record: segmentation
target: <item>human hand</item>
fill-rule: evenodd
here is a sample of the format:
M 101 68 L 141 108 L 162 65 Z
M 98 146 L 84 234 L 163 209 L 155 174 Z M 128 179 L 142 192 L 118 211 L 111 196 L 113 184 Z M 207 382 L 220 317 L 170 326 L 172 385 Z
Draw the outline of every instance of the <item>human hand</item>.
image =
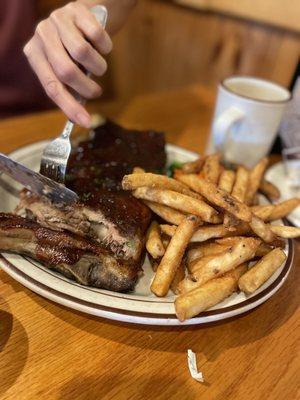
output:
M 101 87 L 81 70 L 82 68 L 96 76 L 102 76 L 108 67 L 102 55 L 108 54 L 112 48 L 112 43 L 108 34 L 101 26 L 87 6 L 79 2 L 72 2 L 56 10 L 46 19 L 39 23 L 33 36 L 23 49 L 31 66 L 39 79 L 47 94 L 63 111 L 73 122 L 88 128 L 91 124 L 91 117 L 82 105 L 71 95 L 70 88 L 78 93 L 84 98 L 88 99 L 95 98 L 101 95 L 102 91 Z

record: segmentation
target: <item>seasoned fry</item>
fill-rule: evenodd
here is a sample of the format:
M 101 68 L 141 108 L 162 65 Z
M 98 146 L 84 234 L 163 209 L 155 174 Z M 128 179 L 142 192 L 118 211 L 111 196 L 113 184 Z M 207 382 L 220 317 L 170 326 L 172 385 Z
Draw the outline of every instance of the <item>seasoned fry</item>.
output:
M 261 180 L 259 187 L 259 191 L 265 195 L 265 196 L 271 200 L 277 200 L 280 198 L 280 194 L 281 195 L 279 190 L 275 185 L 268 181 L 264 179 Z
M 267 243 L 271 243 L 275 238 L 275 237 L 269 225 L 265 224 L 261 219 L 254 215 L 253 216 L 251 221 L 249 224 L 254 233 L 263 240 Z
M 199 173 L 202 168 L 205 161 L 205 158 L 198 158 L 197 160 L 190 162 L 185 163 L 182 167 L 183 174 L 184 173 L 188 174 L 191 173 Z
M 205 256 L 217 254 L 223 251 L 228 247 L 230 247 L 230 245 L 224 245 L 214 242 L 212 243 L 202 243 L 188 250 L 187 257 L 187 263 L 189 264 L 195 261 L 195 260 Z
M 272 276 L 273 274 L 282 264 L 285 261 L 286 257 L 285 253 L 280 249 L 276 248 L 270 252 L 266 255 L 251 268 L 240 278 L 238 282 L 239 288 L 243 291 L 248 294 L 252 293 L 256 290 Z
M 236 173 L 236 178 L 231 194 L 234 198 L 241 202 L 244 202 L 245 197 L 248 185 L 249 173 L 249 172 L 246 168 L 242 166 L 238 166 Z M 224 225 L 230 229 L 230 230 L 234 230 L 234 227 L 239 223 L 238 219 L 231 214 L 227 213 L 225 213 L 224 218 Z
M 183 222 L 178 226 L 174 235 L 171 240 L 159 265 L 153 281 L 151 285 L 151 290 L 155 295 L 160 297 L 166 295 L 174 278 L 176 271 L 179 266 L 181 262 L 186 248 L 192 235 L 197 227 L 198 223 L 198 218 L 194 216 L 187 216 Z
M 187 195 L 194 198 L 199 198 L 199 195 L 191 191 L 187 186 L 175 179 L 162 175 L 155 174 L 151 173 L 135 173 L 137 174 L 124 175 L 122 182 L 122 188 L 125 190 L 134 190 L 143 187 L 147 187 L 161 189 L 169 190 Z
M 153 220 L 148 230 L 146 237 L 146 248 L 153 258 L 156 259 L 161 257 L 164 255 L 165 251 L 164 245 L 163 245 L 160 232 L 160 228 L 157 222 Z
M 214 184 L 198 176 L 193 174 L 183 175 L 179 177 L 179 180 L 184 183 L 195 191 L 199 193 L 210 202 L 222 208 L 232 214 L 237 218 L 243 221 L 250 222 L 251 220 L 251 210 L 244 204 L 240 202 L 230 195 L 224 191 L 220 189 Z
M 138 198 L 155 202 L 174 208 L 185 213 L 195 215 L 201 217 L 204 221 L 208 222 L 212 221 L 214 217 L 218 217 L 217 212 L 213 208 L 203 201 L 198 199 L 193 198 L 180 193 L 169 190 L 165 190 L 153 188 L 145 187 L 140 187 L 133 192 L 133 195 Z M 135 175 L 139 177 L 139 174 Z
M 204 179 L 205 179 L 217 185 L 221 171 L 221 167 L 220 162 L 221 156 L 219 153 L 215 153 L 207 156 L 204 163 L 203 168 Z
M 235 180 L 235 172 L 231 170 L 227 170 L 225 169 L 221 172 L 220 176 L 218 186 L 220 189 L 230 194 L 232 190 Z
M 269 225 L 270 228 L 273 233 L 282 238 L 288 239 L 291 238 L 295 238 L 300 237 L 300 228 L 289 226 L 281 226 Z
M 268 220 L 272 221 L 286 217 L 289 214 L 300 205 L 300 199 L 298 198 L 292 198 L 290 199 L 282 202 L 275 205 L 272 212 L 269 217 Z
M 193 317 L 224 300 L 237 290 L 237 280 L 247 271 L 247 264 L 242 264 L 234 270 L 226 273 L 222 277 L 211 280 L 202 286 L 186 294 L 178 296 L 175 301 L 175 308 L 176 314 L 179 320 L 182 321 Z
M 134 167 L 133 172 L 131 173 L 136 174 L 145 173 L 145 170 L 143 168 L 139 167 Z
M 228 236 L 238 236 L 246 234 L 251 231 L 249 225 L 245 223 L 246 224 L 240 224 L 236 226 L 234 231 L 230 230 L 223 225 L 219 225 L 207 226 L 199 227 L 191 238 L 190 242 L 204 242 L 210 239 L 218 238 Z M 176 230 L 176 226 L 161 224 L 161 231 L 169 236 L 173 236 Z
M 249 171 L 244 167 L 243 166 L 239 166 L 236 172 L 236 178 L 235 183 L 232 190 L 231 195 L 241 202 L 244 202 L 248 186 L 249 175 Z
M 264 221 L 267 221 L 271 215 L 275 207 L 274 205 L 256 205 L 258 206 L 253 206 L 252 205 L 251 210 L 255 216 L 256 216 Z
M 245 200 L 246 204 L 251 205 L 258 189 L 263 178 L 264 173 L 268 163 L 268 158 L 264 158 L 250 171 L 248 188 L 246 198 Z
M 152 211 L 163 219 L 167 222 L 172 224 L 175 225 L 179 225 L 183 220 L 186 216 L 185 214 L 181 213 L 181 212 L 167 206 L 149 201 L 144 200 L 144 202 Z
M 222 275 L 230 270 L 235 268 L 242 263 L 247 261 L 253 258 L 261 241 L 253 238 L 243 238 L 235 245 L 231 247 L 223 252 L 216 255 L 204 257 L 192 266 L 193 271 L 193 277 L 197 282 L 197 286 L 200 286 L 211 279 L 215 278 Z
M 175 275 L 171 284 L 170 288 L 174 294 L 178 294 L 179 292 L 179 287 L 178 289 L 179 284 L 185 277 L 185 265 L 184 261 L 182 261 L 176 271 Z
M 222 246 L 232 246 L 238 243 L 241 239 L 241 237 L 228 237 L 226 238 L 217 239 L 216 242 L 216 243 Z M 263 242 L 264 243 L 260 243 L 260 244 L 256 251 L 255 256 L 256 257 L 262 257 L 273 249 L 271 246 Z

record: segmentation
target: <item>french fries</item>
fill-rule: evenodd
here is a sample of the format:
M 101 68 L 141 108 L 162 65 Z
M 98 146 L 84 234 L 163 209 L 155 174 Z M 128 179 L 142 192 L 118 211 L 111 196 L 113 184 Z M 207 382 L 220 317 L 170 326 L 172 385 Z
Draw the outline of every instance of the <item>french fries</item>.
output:
M 258 206 L 253 206 L 252 205 L 251 210 L 256 216 L 264 221 L 267 221 L 270 217 L 275 207 L 274 205 L 256 205 Z
M 184 261 L 182 261 L 177 269 L 175 273 L 175 275 L 170 286 L 170 288 L 174 294 L 178 294 L 179 292 L 179 284 L 185 277 L 185 265 Z
M 230 230 L 226 227 L 224 225 L 220 225 L 202 226 L 197 229 L 193 235 L 190 240 L 191 243 L 198 242 L 204 242 L 210 239 L 220 238 L 229 235 L 243 235 L 249 233 L 250 229 L 248 224 L 241 224 L 236 227 L 234 231 Z M 167 225 L 163 223 L 160 227 L 162 232 L 169 236 L 173 236 L 176 230 L 176 226 Z
M 280 197 L 280 192 L 278 188 L 276 186 L 264 179 L 262 179 L 259 186 L 259 191 L 265 195 L 265 196 L 271 200 L 278 200 Z
M 268 162 L 268 158 L 264 158 L 250 171 L 248 188 L 246 198 L 245 200 L 246 204 L 251 205 L 257 192 L 263 178 L 264 173 L 266 169 Z
M 187 216 L 183 222 L 178 226 L 174 235 L 172 238 L 158 267 L 154 278 L 151 285 L 151 291 L 157 296 L 161 297 L 166 295 L 174 278 L 176 271 L 180 264 L 182 260 L 185 251 L 190 239 L 198 225 L 198 218 L 195 216 Z
M 289 226 L 280 226 L 270 225 L 270 228 L 273 233 L 279 237 L 287 239 L 296 238 L 300 236 L 300 228 Z
M 247 191 L 248 185 L 249 176 L 249 172 L 245 167 L 241 166 L 240 165 L 237 169 L 236 174 L 236 179 L 232 190 L 231 195 L 241 202 L 244 202 Z
M 146 248 L 150 255 L 155 259 L 159 258 L 163 256 L 165 252 L 165 249 L 161 237 L 159 224 L 155 221 L 152 221 L 152 222 L 148 230 L 146 237 Z
M 203 167 L 203 171 L 204 179 L 205 179 L 217 185 L 221 171 L 221 167 L 220 163 L 221 155 L 217 153 L 209 155 L 208 155 L 205 160 Z
M 182 172 L 187 174 L 192 173 L 199 173 L 202 168 L 205 161 L 205 158 L 198 158 L 197 160 L 190 162 L 185 163 L 182 168 Z
M 275 236 L 272 231 L 270 226 L 264 223 L 261 219 L 254 215 L 253 215 L 252 219 L 249 225 L 255 234 L 262 239 L 267 243 L 270 243 L 274 241 L 275 237 Z
M 174 209 L 164 205 L 145 200 L 144 202 L 151 210 L 165 221 L 174 225 L 179 225 L 183 220 L 186 216 L 186 215 Z
M 247 271 L 247 264 L 242 264 L 232 271 L 228 272 L 221 277 L 212 280 L 190 292 L 178 296 L 175 301 L 175 309 L 177 317 L 181 321 L 191 318 L 222 301 L 236 291 L 238 287 L 237 283 L 240 276 Z
M 252 293 L 265 283 L 282 264 L 286 260 L 286 256 L 284 252 L 280 249 L 276 248 L 267 254 L 242 276 L 240 278 L 238 282 L 239 288 L 243 291 L 248 294 Z
M 290 199 L 282 202 L 275 205 L 268 219 L 268 220 L 272 221 L 286 217 L 289 214 L 300 205 L 300 199 L 298 198 L 292 198 Z
M 270 198 L 278 200 L 280 193 L 274 185 L 264 179 L 264 174 L 268 161 L 265 157 L 250 171 L 241 165 L 235 165 L 235 171 L 227 169 L 220 163 L 220 154 L 213 154 L 185 164 L 180 168 L 173 171 L 173 178 L 146 172 L 139 168 L 135 168 L 132 174 L 125 176 L 122 183 L 124 190 L 130 190 L 135 197 L 141 199 L 157 217 L 152 223 L 146 237 L 146 247 L 155 276 L 151 285 L 151 291 L 158 297 L 166 296 L 170 288 L 177 297 L 175 301 L 175 310 L 180 321 L 186 320 L 215 305 L 239 289 L 251 294 L 260 287 L 278 269 L 285 259 L 284 249 L 286 244 L 286 239 L 300 237 L 300 228 L 273 225 L 269 222 L 285 217 L 300 204 L 300 199 L 295 198 L 275 204 L 260 205 L 260 192 Z M 251 262 L 257 263 L 248 270 L 247 265 Z
M 232 246 L 236 244 L 240 241 L 241 237 L 228 237 L 226 238 L 216 239 L 216 244 L 226 247 L 227 246 L 228 247 Z M 255 257 L 262 257 L 265 255 L 273 249 L 272 246 L 269 245 L 265 243 L 261 243 L 257 249 L 255 255 Z
M 236 174 L 236 178 L 231 194 L 234 198 L 241 202 L 244 202 L 248 186 L 249 173 L 247 169 L 243 166 L 239 166 L 237 169 Z M 238 224 L 238 221 L 233 215 L 226 213 L 224 217 L 224 225 L 227 227 L 234 226 Z
M 134 190 L 143 187 L 147 187 L 160 189 L 169 190 L 187 195 L 198 199 L 200 196 L 192 192 L 187 186 L 176 180 L 163 175 L 161 175 L 150 173 L 143 173 L 139 172 L 124 176 L 122 182 L 122 186 L 123 190 Z
M 224 191 L 220 189 L 215 185 L 198 176 L 193 174 L 183 175 L 179 177 L 179 180 L 184 183 L 188 186 L 195 191 L 199 193 L 211 203 L 217 206 L 222 208 L 226 211 L 232 214 L 237 218 L 241 220 L 246 222 L 250 222 L 252 217 L 251 210 L 246 205 L 240 202 Z
M 198 287 L 202 285 L 211 279 L 215 278 L 222 275 L 227 272 L 235 268 L 239 265 L 253 258 L 260 243 L 260 241 L 256 239 L 252 238 L 245 238 L 240 240 L 240 242 L 228 249 L 223 252 L 213 256 L 208 256 L 202 258 L 192 266 L 192 276 L 196 281 Z
M 227 245 L 221 244 L 214 242 L 210 243 L 212 242 L 205 243 L 206 242 L 199 244 L 195 247 L 192 248 L 188 250 L 187 255 L 187 263 L 189 264 L 202 257 L 210 255 L 214 255 L 219 253 L 225 250 L 226 248 L 231 246 L 231 244 Z
M 209 222 L 213 221 L 214 217 L 218 217 L 218 213 L 213 208 L 203 201 L 180 193 L 169 190 L 159 189 L 147 187 L 141 187 L 133 191 L 133 195 L 137 198 L 154 202 L 168 206 L 185 213 L 195 215 L 201 217 L 204 221 Z M 135 175 L 139 176 L 140 174 Z
M 220 189 L 230 194 L 232 190 L 235 180 L 235 172 L 231 170 L 227 170 L 225 169 L 221 172 L 220 176 L 218 186 Z

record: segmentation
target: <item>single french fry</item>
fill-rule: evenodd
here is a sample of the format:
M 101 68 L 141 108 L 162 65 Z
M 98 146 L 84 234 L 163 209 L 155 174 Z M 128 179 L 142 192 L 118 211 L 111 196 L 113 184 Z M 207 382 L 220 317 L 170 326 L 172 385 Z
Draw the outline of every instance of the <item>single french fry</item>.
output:
M 220 189 L 230 194 L 232 190 L 235 180 L 235 172 L 231 170 L 227 170 L 225 169 L 221 172 L 220 176 L 218 186 Z
M 202 257 L 210 255 L 214 255 L 219 253 L 223 251 L 228 247 L 230 247 L 230 245 L 224 245 L 214 242 L 210 243 L 203 243 L 199 244 L 195 247 L 193 247 L 187 251 L 187 263 L 189 264 Z
M 224 238 L 218 239 L 217 238 L 216 243 L 222 246 L 232 246 L 238 243 L 243 237 L 226 237 Z M 255 255 L 255 257 L 262 257 L 273 249 L 271 246 L 263 242 L 262 242 L 257 249 Z
M 251 230 L 248 224 L 244 223 L 240 223 L 239 225 L 235 227 L 234 231 L 227 228 L 223 225 L 216 225 L 200 226 L 193 235 L 190 241 L 191 243 L 196 242 L 204 242 L 210 239 L 220 238 L 227 236 L 238 236 L 248 234 Z M 167 225 L 165 224 L 160 225 L 162 232 L 169 236 L 173 236 L 176 230 L 176 226 Z
M 255 255 L 257 249 L 261 241 L 253 238 L 243 238 L 235 245 L 229 248 L 223 252 L 216 255 L 204 257 L 197 262 L 192 267 L 193 278 L 197 281 L 197 285 L 200 286 L 205 283 L 211 279 L 215 278 L 222 275 L 227 272 L 235 268 L 242 263 L 252 259 Z
M 183 173 L 189 174 L 190 173 L 198 173 L 202 169 L 205 159 L 206 158 L 198 158 L 197 160 L 183 164 L 182 169 Z
M 178 296 L 175 301 L 175 308 L 176 314 L 179 320 L 182 321 L 193 317 L 224 300 L 232 294 L 238 289 L 237 281 L 247 271 L 247 264 L 242 264 L 233 270 L 225 274 L 221 277 L 212 280 L 190 292 Z
M 163 246 L 160 230 L 159 224 L 155 221 L 152 221 L 152 222 L 148 230 L 146 237 L 146 248 L 147 250 L 151 255 L 154 259 L 160 258 L 164 255 L 165 251 L 164 244 Z
M 138 174 L 145 173 L 145 170 L 143 168 L 139 167 L 135 167 L 134 166 L 133 171 L 132 173 L 134 174 Z
M 272 183 L 264 179 L 262 179 L 259 186 L 259 191 L 265 195 L 265 196 L 271 200 L 277 200 L 280 198 L 281 194 L 278 188 Z
M 254 168 L 250 171 L 248 187 L 246 198 L 245 200 L 246 204 L 251 205 L 260 185 L 268 163 L 268 158 L 264 158 L 258 162 Z
M 271 243 L 275 238 L 274 234 L 271 229 L 269 225 L 264 223 L 265 222 L 256 216 L 254 214 L 251 221 L 249 224 L 254 233 L 264 241 L 267 243 Z
M 207 156 L 204 163 L 203 168 L 204 179 L 205 179 L 217 185 L 221 171 L 221 167 L 220 162 L 221 156 L 219 153 L 215 153 Z
M 175 179 L 162 175 L 151 173 L 134 173 L 136 174 L 124 175 L 122 182 L 122 188 L 125 190 L 134 190 L 143 187 L 147 187 L 160 189 L 169 190 L 187 195 L 191 197 L 199 199 L 199 194 L 192 192 L 187 186 Z
M 179 284 L 185 277 L 185 265 L 184 261 L 182 261 L 177 269 L 174 277 L 172 282 L 170 286 L 170 288 L 174 294 L 178 294 L 179 292 L 179 287 L 178 289 Z
M 269 225 L 270 228 L 273 233 L 278 236 L 282 238 L 288 239 L 300 237 L 300 228 L 296 227 L 288 226 L 281 226 Z
M 251 268 L 240 278 L 238 282 L 239 288 L 243 291 L 248 294 L 252 293 L 256 290 L 267 281 L 282 264 L 285 261 L 286 257 L 285 253 L 280 249 L 276 248 L 267 254 Z
M 286 217 L 289 214 L 300 205 L 300 199 L 298 198 L 292 198 L 290 199 L 282 202 L 275 205 L 268 219 L 268 220 L 272 221 Z
M 208 222 L 212 221 L 214 217 L 218 217 L 218 213 L 213 208 L 203 201 L 174 191 L 147 187 L 140 187 L 133 192 L 133 195 L 137 198 L 151 201 L 165 205 L 185 213 L 195 215 L 201 217 L 204 221 Z M 139 177 L 139 174 L 135 175 Z
M 255 216 L 256 216 L 264 221 L 267 221 L 271 215 L 275 207 L 275 205 L 267 204 L 269 205 L 261 205 L 253 206 L 252 205 L 251 210 Z
M 179 180 L 184 183 L 192 189 L 198 193 L 199 193 L 211 203 L 220 207 L 232 214 L 237 218 L 243 221 L 250 222 L 252 217 L 250 209 L 244 204 L 240 202 L 233 197 L 229 194 L 219 188 L 214 184 L 196 175 L 192 174 L 184 175 L 179 177 Z
M 186 216 L 185 214 L 181 213 L 181 212 L 167 206 L 149 201 L 144 200 L 144 202 L 151 210 L 165 221 L 174 225 L 179 225 L 183 220 Z
M 237 169 L 236 174 L 236 178 L 235 183 L 232 190 L 231 195 L 241 202 L 244 202 L 248 186 L 249 175 L 249 171 L 244 167 L 240 165 Z
M 190 239 L 197 227 L 199 219 L 194 216 L 187 216 L 183 222 L 178 226 L 174 235 L 171 240 L 159 265 L 156 273 L 151 285 L 151 291 L 157 296 L 161 297 L 166 295 L 174 278 L 176 271 L 180 264 L 182 260 L 185 251 Z

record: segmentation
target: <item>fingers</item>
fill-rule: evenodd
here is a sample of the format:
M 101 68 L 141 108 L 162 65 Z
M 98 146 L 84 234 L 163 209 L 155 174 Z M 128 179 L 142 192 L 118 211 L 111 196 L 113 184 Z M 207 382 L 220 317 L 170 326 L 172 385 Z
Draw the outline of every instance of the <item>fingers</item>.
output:
M 85 98 L 95 98 L 101 94 L 101 89 L 99 85 L 84 74 L 78 67 L 70 57 L 62 44 L 56 28 L 51 21 L 47 20 L 40 23 L 37 28 L 36 32 L 42 44 L 45 54 L 56 76 L 60 81 L 73 89 Z
M 59 81 L 55 74 L 44 53 L 42 46 L 37 37 L 35 37 L 24 47 L 24 52 L 26 55 L 32 68 L 38 77 L 48 96 L 60 107 L 70 120 L 84 127 L 89 128 L 91 125 L 91 118 L 82 105 L 81 106 L 66 89 L 64 85 Z
M 108 54 L 112 49 L 112 42 L 109 36 L 97 20 L 95 16 L 87 7 L 79 3 L 74 6 L 74 3 L 70 3 L 69 7 L 73 8 L 75 24 L 84 35 L 93 45 L 100 53 L 104 54 Z
M 88 71 L 92 73 L 96 76 L 101 76 L 105 73 L 107 68 L 107 64 L 103 57 L 86 41 L 82 34 L 74 24 L 74 22 L 65 16 L 61 16 L 57 17 L 55 14 L 51 14 L 51 19 L 54 23 L 58 32 L 63 45 L 67 50 L 73 59 L 83 66 Z

